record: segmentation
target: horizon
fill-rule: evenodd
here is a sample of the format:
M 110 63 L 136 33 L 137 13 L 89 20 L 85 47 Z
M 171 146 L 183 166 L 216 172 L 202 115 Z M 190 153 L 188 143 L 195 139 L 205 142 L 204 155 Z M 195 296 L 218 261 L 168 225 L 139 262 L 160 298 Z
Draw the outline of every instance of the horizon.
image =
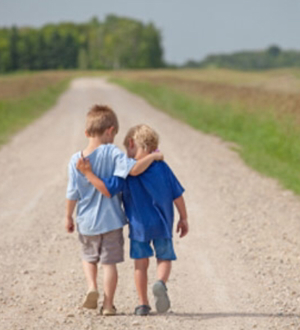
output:
M 21 4 L 14 0 L 0 0 L 1 9 L 0 16 L 0 26 L 8 28 L 12 26 L 38 28 L 48 24 L 57 24 L 61 22 L 82 24 L 88 21 L 93 17 L 97 17 L 101 22 L 108 14 L 135 19 L 145 23 L 152 22 L 162 33 L 162 42 L 164 50 L 164 58 L 169 63 L 180 65 L 190 60 L 199 61 L 212 54 L 229 54 L 241 51 L 262 50 L 272 45 L 276 45 L 285 50 L 299 50 L 299 43 L 296 32 L 300 29 L 300 22 L 298 18 L 300 14 L 300 4 L 292 0 L 283 1 L 277 0 L 255 0 L 250 3 L 244 0 L 230 0 L 224 3 L 218 0 L 212 0 L 208 3 L 204 0 L 187 0 L 183 3 L 179 0 L 172 0 L 172 8 L 167 0 L 160 1 L 154 0 L 150 3 L 146 0 L 129 0 L 125 2 L 121 0 L 112 0 L 108 3 L 100 0 L 87 0 L 83 2 L 76 0 L 72 3 L 72 11 L 67 0 L 57 0 L 41 2 L 37 0 L 23 0 Z
M 122 18 L 133 19 L 141 22 L 145 24 L 153 23 L 155 25 L 153 21 L 145 22 L 141 20 L 122 15 L 116 15 L 112 13 L 106 15 L 102 21 L 97 17 L 94 16 L 87 20 L 81 22 L 69 21 L 49 22 L 42 24 L 38 26 L 30 25 L 19 25 L 15 24 L 8 26 L 1 26 L 0 24 L 0 29 L 4 28 L 10 29 L 16 27 L 19 29 L 26 28 L 41 29 L 49 25 L 72 24 L 86 24 L 92 20 L 92 19 L 97 18 L 101 22 L 105 20 L 108 15 L 116 16 Z M 239 53 L 248 52 L 258 52 L 265 51 L 269 48 L 273 46 L 277 46 L 283 51 L 300 51 L 300 47 L 298 48 L 284 48 L 278 44 L 271 44 L 261 48 L 253 48 L 249 49 L 245 48 L 226 52 L 212 53 L 207 54 L 204 58 L 200 59 L 189 58 L 183 63 L 179 64 L 174 64 L 178 66 L 186 64 L 188 61 L 192 61 L 199 62 L 204 61 L 208 56 L 221 55 L 231 55 Z M 175 63 L 166 62 L 171 65 Z M 164 46 L 162 39 L 162 44 L 164 48 Z M 165 53 L 165 49 L 163 48 L 163 49 Z

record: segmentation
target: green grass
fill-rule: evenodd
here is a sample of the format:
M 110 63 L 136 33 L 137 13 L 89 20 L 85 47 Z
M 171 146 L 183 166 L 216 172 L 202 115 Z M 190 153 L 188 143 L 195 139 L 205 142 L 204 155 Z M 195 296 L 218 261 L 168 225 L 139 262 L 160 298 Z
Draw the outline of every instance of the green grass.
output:
M 112 80 L 131 91 L 140 95 L 158 108 L 198 129 L 211 134 L 216 134 L 225 140 L 234 142 L 240 146 L 237 150 L 247 164 L 265 175 L 276 178 L 287 188 L 300 194 L 300 173 L 299 169 L 300 159 L 300 129 L 291 115 L 285 115 L 278 119 L 273 112 L 266 109 L 251 111 L 241 104 L 233 103 L 222 104 L 197 96 L 189 95 L 161 84 L 154 84 L 126 79 L 116 78 Z M 87 73 L 83 72 L 75 72 L 48 86 L 23 97 L 8 98 L 0 99 L 0 145 L 6 142 L 15 133 L 30 123 L 54 105 L 58 98 L 67 88 L 71 79 L 75 77 L 86 76 L 101 76 L 100 72 Z M 0 79 L 7 79 L 1 75 Z
M 68 71 L 51 71 L 29 72 L 18 72 L 4 75 L 0 75 L 0 146 L 8 141 L 11 136 L 32 122 L 53 106 L 56 102 L 58 98 L 68 87 L 71 80 L 80 77 L 100 77 L 104 73 L 100 71 L 87 71 L 72 70 Z
M 18 131 L 23 128 L 37 118 L 52 106 L 54 105 L 57 99 L 63 91 L 65 91 L 69 85 L 70 79 L 64 79 L 37 92 L 33 92 L 29 95 L 22 98 L 8 99 L 0 100 L 0 145 L 8 141 L 11 136 Z
M 274 113 L 266 109 L 260 109 L 263 111 L 251 111 L 233 103 L 222 104 L 211 101 L 195 96 L 188 95 L 163 85 L 155 85 L 147 82 L 136 81 L 124 79 L 112 79 L 112 81 L 117 83 L 127 89 L 143 97 L 156 107 L 162 109 L 170 115 L 183 121 L 195 128 L 203 131 L 207 133 L 216 134 L 225 140 L 234 142 L 240 146 L 236 150 L 246 162 L 249 165 L 264 175 L 278 179 L 283 186 L 294 191 L 295 193 L 300 194 L 300 131 L 292 117 L 287 115 L 280 119 L 276 118 Z

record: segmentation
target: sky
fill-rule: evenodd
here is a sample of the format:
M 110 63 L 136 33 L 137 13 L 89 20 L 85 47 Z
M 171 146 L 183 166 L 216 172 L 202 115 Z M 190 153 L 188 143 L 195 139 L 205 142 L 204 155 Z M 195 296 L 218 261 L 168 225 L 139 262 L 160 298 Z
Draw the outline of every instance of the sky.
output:
M 47 23 L 55 23 L 63 21 L 85 22 L 96 16 L 102 21 L 108 13 L 138 19 L 146 23 L 152 22 L 162 31 L 164 52 L 164 58 L 170 63 L 181 64 L 190 59 L 201 60 L 210 54 L 227 53 L 243 50 L 257 50 L 266 48 L 271 45 L 275 44 L 285 49 L 300 49 L 300 0 L 71 0 L 0 0 L 0 26 L 32 26 L 39 27 Z

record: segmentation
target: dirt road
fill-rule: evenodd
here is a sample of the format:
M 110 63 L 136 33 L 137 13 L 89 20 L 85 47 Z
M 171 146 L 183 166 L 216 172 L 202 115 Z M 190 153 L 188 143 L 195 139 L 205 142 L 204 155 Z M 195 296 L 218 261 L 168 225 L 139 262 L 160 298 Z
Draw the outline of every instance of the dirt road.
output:
M 6 330 L 83 329 L 229 329 L 300 329 L 300 200 L 291 193 L 280 188 L 275 181 L 263 177 L 246 167 L 235 152 L 231 151 L 229 146 L 215 137 L 202 134 L 154 109 L 141 99 L 103 80 L 86 78 L 73 81 L 70 88 L 60 99 L 56 106 L 33 124 L 14 137 L 12 141 L 0 150 L 0 312 L 0 329 Z M 169 287 L 172 309 L 168 314 L 162 316 L 136 317 L 132 313 L 137 301 L 133 279 L 133 265 L 128 256 L 128 241 L 126 245 L 127 261 L 119 267 L 120 275 L 116 304 L 119 313 L 116 317 L 102 318 L 97 311 L 85 311 L 79 307 L 86 288 L 80 261 L 79 245 L 76 236 L 65 233 L 63 225 L 65 191 L 67 179 L 67 166 L 70 156 L 85 145 L 84 130 L 84 117 L 87 110 L 94 103 L 107 103 L 116 110 L 122 128 L 115 142 L 122 148 L 122 140 L 128 128 L 138 123 L 147 123 L 157 130 L 161 138 L 161 149 L 165 154 L 166 159 L 186 189 L 185 197 L 188 206 L 190 233 L 185 239 L 174 238 L 178 260 L 174 265 Z M 153 284 L 155 273 L 152 259 L 149 282 Z

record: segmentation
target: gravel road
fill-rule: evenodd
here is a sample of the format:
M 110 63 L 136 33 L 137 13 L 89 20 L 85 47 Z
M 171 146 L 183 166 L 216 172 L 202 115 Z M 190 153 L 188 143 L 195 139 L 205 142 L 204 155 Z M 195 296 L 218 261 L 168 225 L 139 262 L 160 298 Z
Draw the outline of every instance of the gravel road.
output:
M 300 329 L 300 200 L 290 192 L 283 189 L 273 180 L 263 177 L 247 167 L 229 145 L 216 137 L 203 134 L 153 108 L 142 99 L 102 79 L 94 78 L 81 78 L 73 81 L 70 88 L 60 99 L 56 106 L 16 136 L 0 150 L 0 316 L 0 329 L 6 330 L 129 329 L 224 329 L 228 330 L 265 329 Z M 128 257 L 128 242 L 126 242 L 126 261 L 119 268 L 120 278 L 115 301 L 119 316 L 103 318 L 98 311 L 85 311 L 79 307 L 86 289 L 84 277 L 81 267 L 79 245 L 76 234 L 67 234 L 64 229 L 64 202 L 67 179 L 67 165 L 71 155 L 85 146 L 84 127 L 85 113 L 95 103 L 109 104 L 117 113 L 121 127 L 115 142 L 122 148 L 122 140 L 129 127 L 139 123 L 146 123 L 155 128 L 161 137 L 161 148 L 166 159 L 186 189 L 185 195 L 190 223 L 190 234 L 182 239 L 173 237 L 178 258 L 175 263 L 168 287 L 173 309 L 164 316 L 153 315 L 143 318 L 134 316 L 133 311 L 137 301 L 133 279 L 133 263 Z M 150 285 L 155 279 L 155 263 L 152 259 L 149 279 Z M 103 279 L 100 270 L 99 283 Z

